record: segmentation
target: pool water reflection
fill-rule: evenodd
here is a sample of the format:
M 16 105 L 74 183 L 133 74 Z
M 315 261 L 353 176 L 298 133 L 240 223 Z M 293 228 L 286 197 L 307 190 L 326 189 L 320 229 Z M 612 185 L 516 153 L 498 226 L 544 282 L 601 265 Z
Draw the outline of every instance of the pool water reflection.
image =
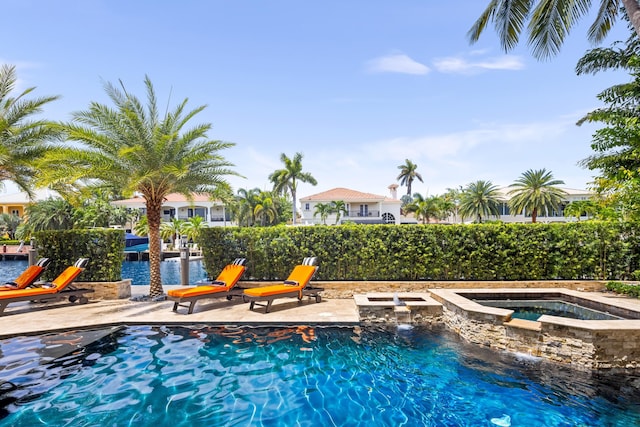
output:
M 0 371 L 0 421 L 9 425 L 161 425 L 190 426 L 211 425 L 266 426 L 414 426 L 628 426 L 640 424 L 638 375 L 598 375 L 570 370 L 527 357 L 520 358 L 467 345 L 445 331 L 416 328 L 409 330 L 345 327 L 325 327 L 297 326 L 284 328 L 131 326 L 107 335 L 93 343 L 55 359 L 44 359 L 50 347 L 78 340 L 77 333 L 0 340 Z

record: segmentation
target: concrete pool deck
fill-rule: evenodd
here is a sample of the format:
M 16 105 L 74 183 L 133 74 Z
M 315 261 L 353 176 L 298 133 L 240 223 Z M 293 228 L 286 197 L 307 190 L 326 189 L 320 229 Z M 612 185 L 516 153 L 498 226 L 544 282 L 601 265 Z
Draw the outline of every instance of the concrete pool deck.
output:
M 130 325 L 137 324 L 160 324 L 164 325 L 201 324 L 281 325 L 304 324 L 349 325 L 359 324 L 358 312 L 353 299 L 331 299 L 323 298 L 319 304 L 313 299 L 304 299 L 300 304 L 296 298 L 285 298 L 274 301 L 269 313 L 264 313 L 264 307 L 256 307 L 255 311 L 249 311 L 249 303 L 243 303 L 238 297 L 229 302 L 224 298 L 198 301 L 193 314 L 185 315 L 186 309 L 180 307 L 177 313 L 172 311 L 173 301 L 151 302 L 138 302 L 127 299 L 113 300 L 99 300 L 90 298 L 89 303 L 82 305 L 67 302 L 41 305 L 27 302 L 10 304 L 0 318 L 0 338 L 54 331 L 87 328 L 118 324 Z M 149 286 L 132 286 L 132 296 L 148 295 Z M 164 285 L 165 293 L 170 289 L 180 287 Z

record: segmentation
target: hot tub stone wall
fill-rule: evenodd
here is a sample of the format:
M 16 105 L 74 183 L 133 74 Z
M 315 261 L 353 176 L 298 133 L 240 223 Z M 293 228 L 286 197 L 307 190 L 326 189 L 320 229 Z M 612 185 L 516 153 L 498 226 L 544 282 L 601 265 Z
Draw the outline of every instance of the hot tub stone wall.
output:
M 409 323 L 415 325 L 433 325 L 442 323 L 442 310 L 433 310 L 433 307 L 409 307 L 407 311 L 399 312 L 395 312 L 394 307 L 384 306 L 358 306 L 360 321 L 364 324 L 388 324 Z

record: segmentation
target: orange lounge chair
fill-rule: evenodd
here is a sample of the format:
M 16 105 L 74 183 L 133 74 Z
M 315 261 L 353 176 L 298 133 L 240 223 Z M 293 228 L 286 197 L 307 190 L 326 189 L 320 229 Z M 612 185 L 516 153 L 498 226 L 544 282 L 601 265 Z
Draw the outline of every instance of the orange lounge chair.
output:
M 237 258 L 233 263 L 226 266 L 215 280 L 209 281 L 194 287 L 169 290 L 167 294 L 169 300 L 174 301 L 173 311 L 177 311 L 179 306 L 188 308 L 187 314 L 191 314 L 197 301 L 201 299 L 225 297 L 229 300 L 234 296 L 242 296 L 242 290 L 234 287 L 244 273 L 246 269 L 245 265 L 246 259 L 242 258 Z M 182 303 L 189 303 L 188 307 Z
M 315 264 L 316 257 L 309 257 L 304 259 L 303 264 L 295 267 L 289 276 L 282 284 L 246 289 L 243 295 L 244 301 L 251 301 L 250 310 L 253 310 L 255 304 L 259 301 L 267 301 L 266 305 L 257 303 L 257 305 L 265 306 L 265 313 L 268 313 L 274 299 L 289 297 L 297 297 L 300 302 L 304 296 L 315 297 L 317 303 L 321 302 L 321 297 L 319 293 L 324 290 L 323 288 L 307 286 L 318 268 Z
M 40 258 L 36 264 L 28 266 L 15 280 L 6 282 L 4 284 L 0 284 L 0 291 L 23 289 L 33 285 L 34 283 L 46 269 L 50 263 L 50 258 Z
M 0 292 L 0 315 L 2 315 L 7 305 L 14 302 L 27 301 L 32 301 L 46 303 L 60 301 L 68 298 L 70 302 L 79 301 L 80 305 L 88 302 L 88 298 L 83 295 L 95 291 L 92 289 L 78 289 L 71 284 L 80 273 L 85 269 L 88 259 L 84 258 L 80 258 L 73 266 L 68 267 L 57 277 L 53 281 L 45 283 L 40 287 L 35 287 L 16 290 L 9 290 Z

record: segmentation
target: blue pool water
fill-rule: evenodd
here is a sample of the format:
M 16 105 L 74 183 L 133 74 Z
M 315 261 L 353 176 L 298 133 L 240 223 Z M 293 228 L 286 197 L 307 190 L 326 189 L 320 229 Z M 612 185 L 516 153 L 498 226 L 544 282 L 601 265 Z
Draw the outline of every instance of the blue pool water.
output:
M 149 261 L 124 261 L 122 269 L 122 278 L 132 279 L 132 285 L 149 285 Z M 181 284 L 181 261 L 161 261 L 161 271 L 162 283 L 166 285 L 177 285 Z M 207 279 L 207 275 L 202 260 L 189 261 L 189 283 L 194 284 L 198 281 Z
M 122 278 L 127 279 L 132 279 L 132 285 L 149 285 L 149 261 L 124 261 L 122 268 Z M 180 261 L 161 261 L 161 276 L 164 285 L 174 285 L 181 284 Z M 27 260 L 14 260 L 10 261 L 0 261 L 0 279 L 2 282 L 12 280 L 20 274 L 28 265 Z M 198 281 L 206 279 L 207 275 L 202 260 L 194 260 L 189 262 L 189 283 L 194 284 Z
M 156 327 L 135 325 L 109 335 L 83 349 L 76 346 L 84 332 L 0 340 L 0 424 L 15 426 L 54 425 L 111 426 L 412 426 L 628 426 L 640 424 L 640 377 L 632 375 L 597 375 L 574 371 L 536 360 L 492 352 L 462 343 L 444 331 L 341 328 Z M 65 355 L 65 346 L 73 352 Z

